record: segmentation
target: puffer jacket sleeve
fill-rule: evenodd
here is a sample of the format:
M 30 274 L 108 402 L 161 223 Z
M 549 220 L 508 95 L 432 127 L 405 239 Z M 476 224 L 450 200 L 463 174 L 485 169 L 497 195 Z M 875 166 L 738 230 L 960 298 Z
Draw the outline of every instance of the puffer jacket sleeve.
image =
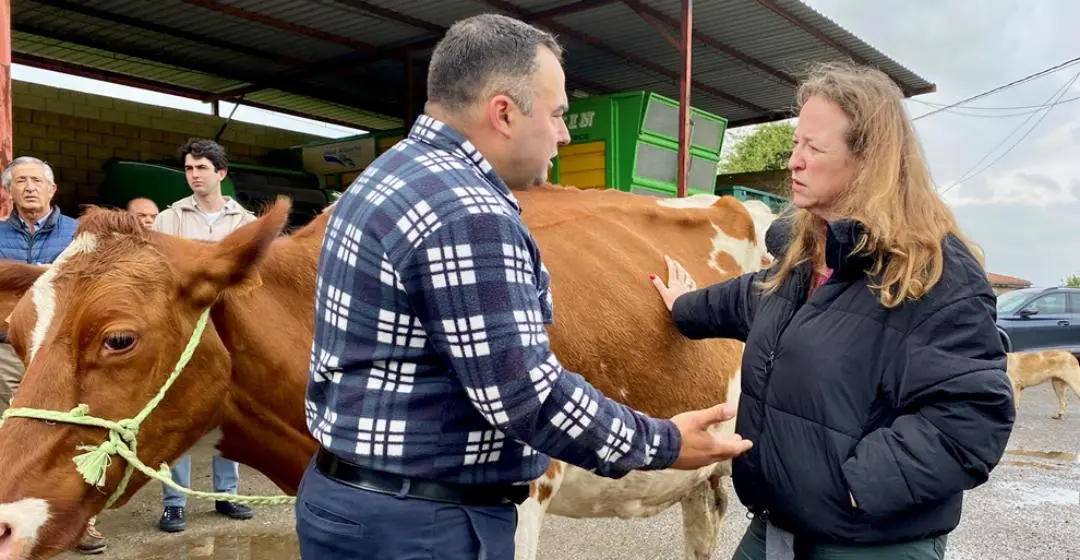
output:
M 937 502 L 984 483 L 1003 455 L 1015 420 L 1012 390 L 1005 371 L 1006 356 L 995 326 L 996 308 L 994 298 L 987 293 L 955 300 L 932 312 L 910 332 L 883 380 L 883 389 L 897 411 L 904 411 L 891 425 L 867 434 L 858 444 L 853 455 L 844 462 L 841 468 L 857 508 L 872 516 L 885 516 L 922 504 Z
M 686 293 L 676 299 L 672 307 L 672 316 L 676 327 L 683 335 L 691 339 L 718 338 L 730 338 L 745 342 L 751 327 L 760 296 L 761 289 L 757 284 L 764 279 L 767 269 L 757 272 L 745 274 L 711 286 Z

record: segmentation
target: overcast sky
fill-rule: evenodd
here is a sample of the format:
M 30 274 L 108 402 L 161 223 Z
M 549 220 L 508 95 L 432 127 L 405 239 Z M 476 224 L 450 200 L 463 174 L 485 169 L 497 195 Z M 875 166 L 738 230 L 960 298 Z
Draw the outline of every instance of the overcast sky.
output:
M 964 230 L 986 249 L 988 270 L 1024 278 L 1041 286 L 1059 284 L 1067 274 L 1080 273 L 1080 99 L 1031 114 L 1029 109 L 998 111 L 967 109 L 941 112 L 915 122 L 936 182 L 943 191 L 966 174 L 994 164 L 944 193 Z M 1080 35 L 1075 30 L 1080 17 L 1080 2 L 1065 0 L 1040 0 L 1032 3 L 1009 0 L 964 1 L 960 0 L 803 0 L 806 4 L 937 86 L 937 93 L 918 96 L 906 103 L 913 117 L 933 109 L 914 100 L 938 104 L 952 103 L 1080 56 Z M 971 107 L 1007 107 L 1040 106 L 1060 94 L 1063 101 L 1080 95 L 1080 80 L 1059 93 L 1080 71 L 1079 64 L 972 102 Z M 1015 144 L 1005 158 L 997 158 Z

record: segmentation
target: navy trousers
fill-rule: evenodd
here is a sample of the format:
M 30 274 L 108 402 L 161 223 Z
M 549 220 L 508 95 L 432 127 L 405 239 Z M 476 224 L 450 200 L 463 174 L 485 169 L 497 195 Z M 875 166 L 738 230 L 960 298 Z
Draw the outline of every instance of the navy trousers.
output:
M 308 466 L 299 488 L 296 503 L 296 527 L 299 539 L 301 557 L 306 560 L 328 560 L 347 559 L 372 560 L 512 560 L 514 556 L 514 539 L 517 523 L 517 511 L 514 505 L 487 507 L 467 506 L 396 496 L 355 488 L 327 477 L 314 468 L 314 462 Z

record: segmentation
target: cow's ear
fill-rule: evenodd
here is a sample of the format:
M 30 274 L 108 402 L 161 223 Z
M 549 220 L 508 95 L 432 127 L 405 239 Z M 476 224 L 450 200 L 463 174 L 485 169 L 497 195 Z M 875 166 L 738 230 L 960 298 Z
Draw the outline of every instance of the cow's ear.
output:
M 216 243 L 203 244 L 197 259 L 193 262 L 182 280 L 183 290 L 196 306 L 210 305 L 224 290 L 238 290 L 245 291 L 257 287 L 262 283 L 257 268 L 265 258 L 273 241 L 279 237 L 287 222 L 291 206 L 289 199 L 280 196 L 275 204 L 269 207 L 258 219 L 243 226 Z
M 0 329 L 7 329 L 5 324 L 22 296 L 29 290 L 37 279 L 46 271 L 47 267 L 37 266 L 15 261 L 0 259 Z

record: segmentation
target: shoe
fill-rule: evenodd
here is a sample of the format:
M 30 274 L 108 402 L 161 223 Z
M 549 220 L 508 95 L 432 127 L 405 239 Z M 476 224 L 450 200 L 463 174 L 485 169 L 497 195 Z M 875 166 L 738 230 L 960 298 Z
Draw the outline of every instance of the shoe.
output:
M 250 507 L 244 504 L 225 501 L 215 501 L 215 508 L 218 513 L 229 517 L 233 519 L 245 520 L 254 517 L 254 512 Z
M 89 555 L 103 553 L 106 549 L 106 544 L 105 539 L 102 534 L 95 529 L 96 518 L 91 518 L 87 523 L 83 535 L 76 548 L 80 553 Z
M 165 506 L 164 510 L 158 524 L 159 529 L 166 532 L 183 532 L 186 528 L 186 522 L 185 507 L 181 506 Z

